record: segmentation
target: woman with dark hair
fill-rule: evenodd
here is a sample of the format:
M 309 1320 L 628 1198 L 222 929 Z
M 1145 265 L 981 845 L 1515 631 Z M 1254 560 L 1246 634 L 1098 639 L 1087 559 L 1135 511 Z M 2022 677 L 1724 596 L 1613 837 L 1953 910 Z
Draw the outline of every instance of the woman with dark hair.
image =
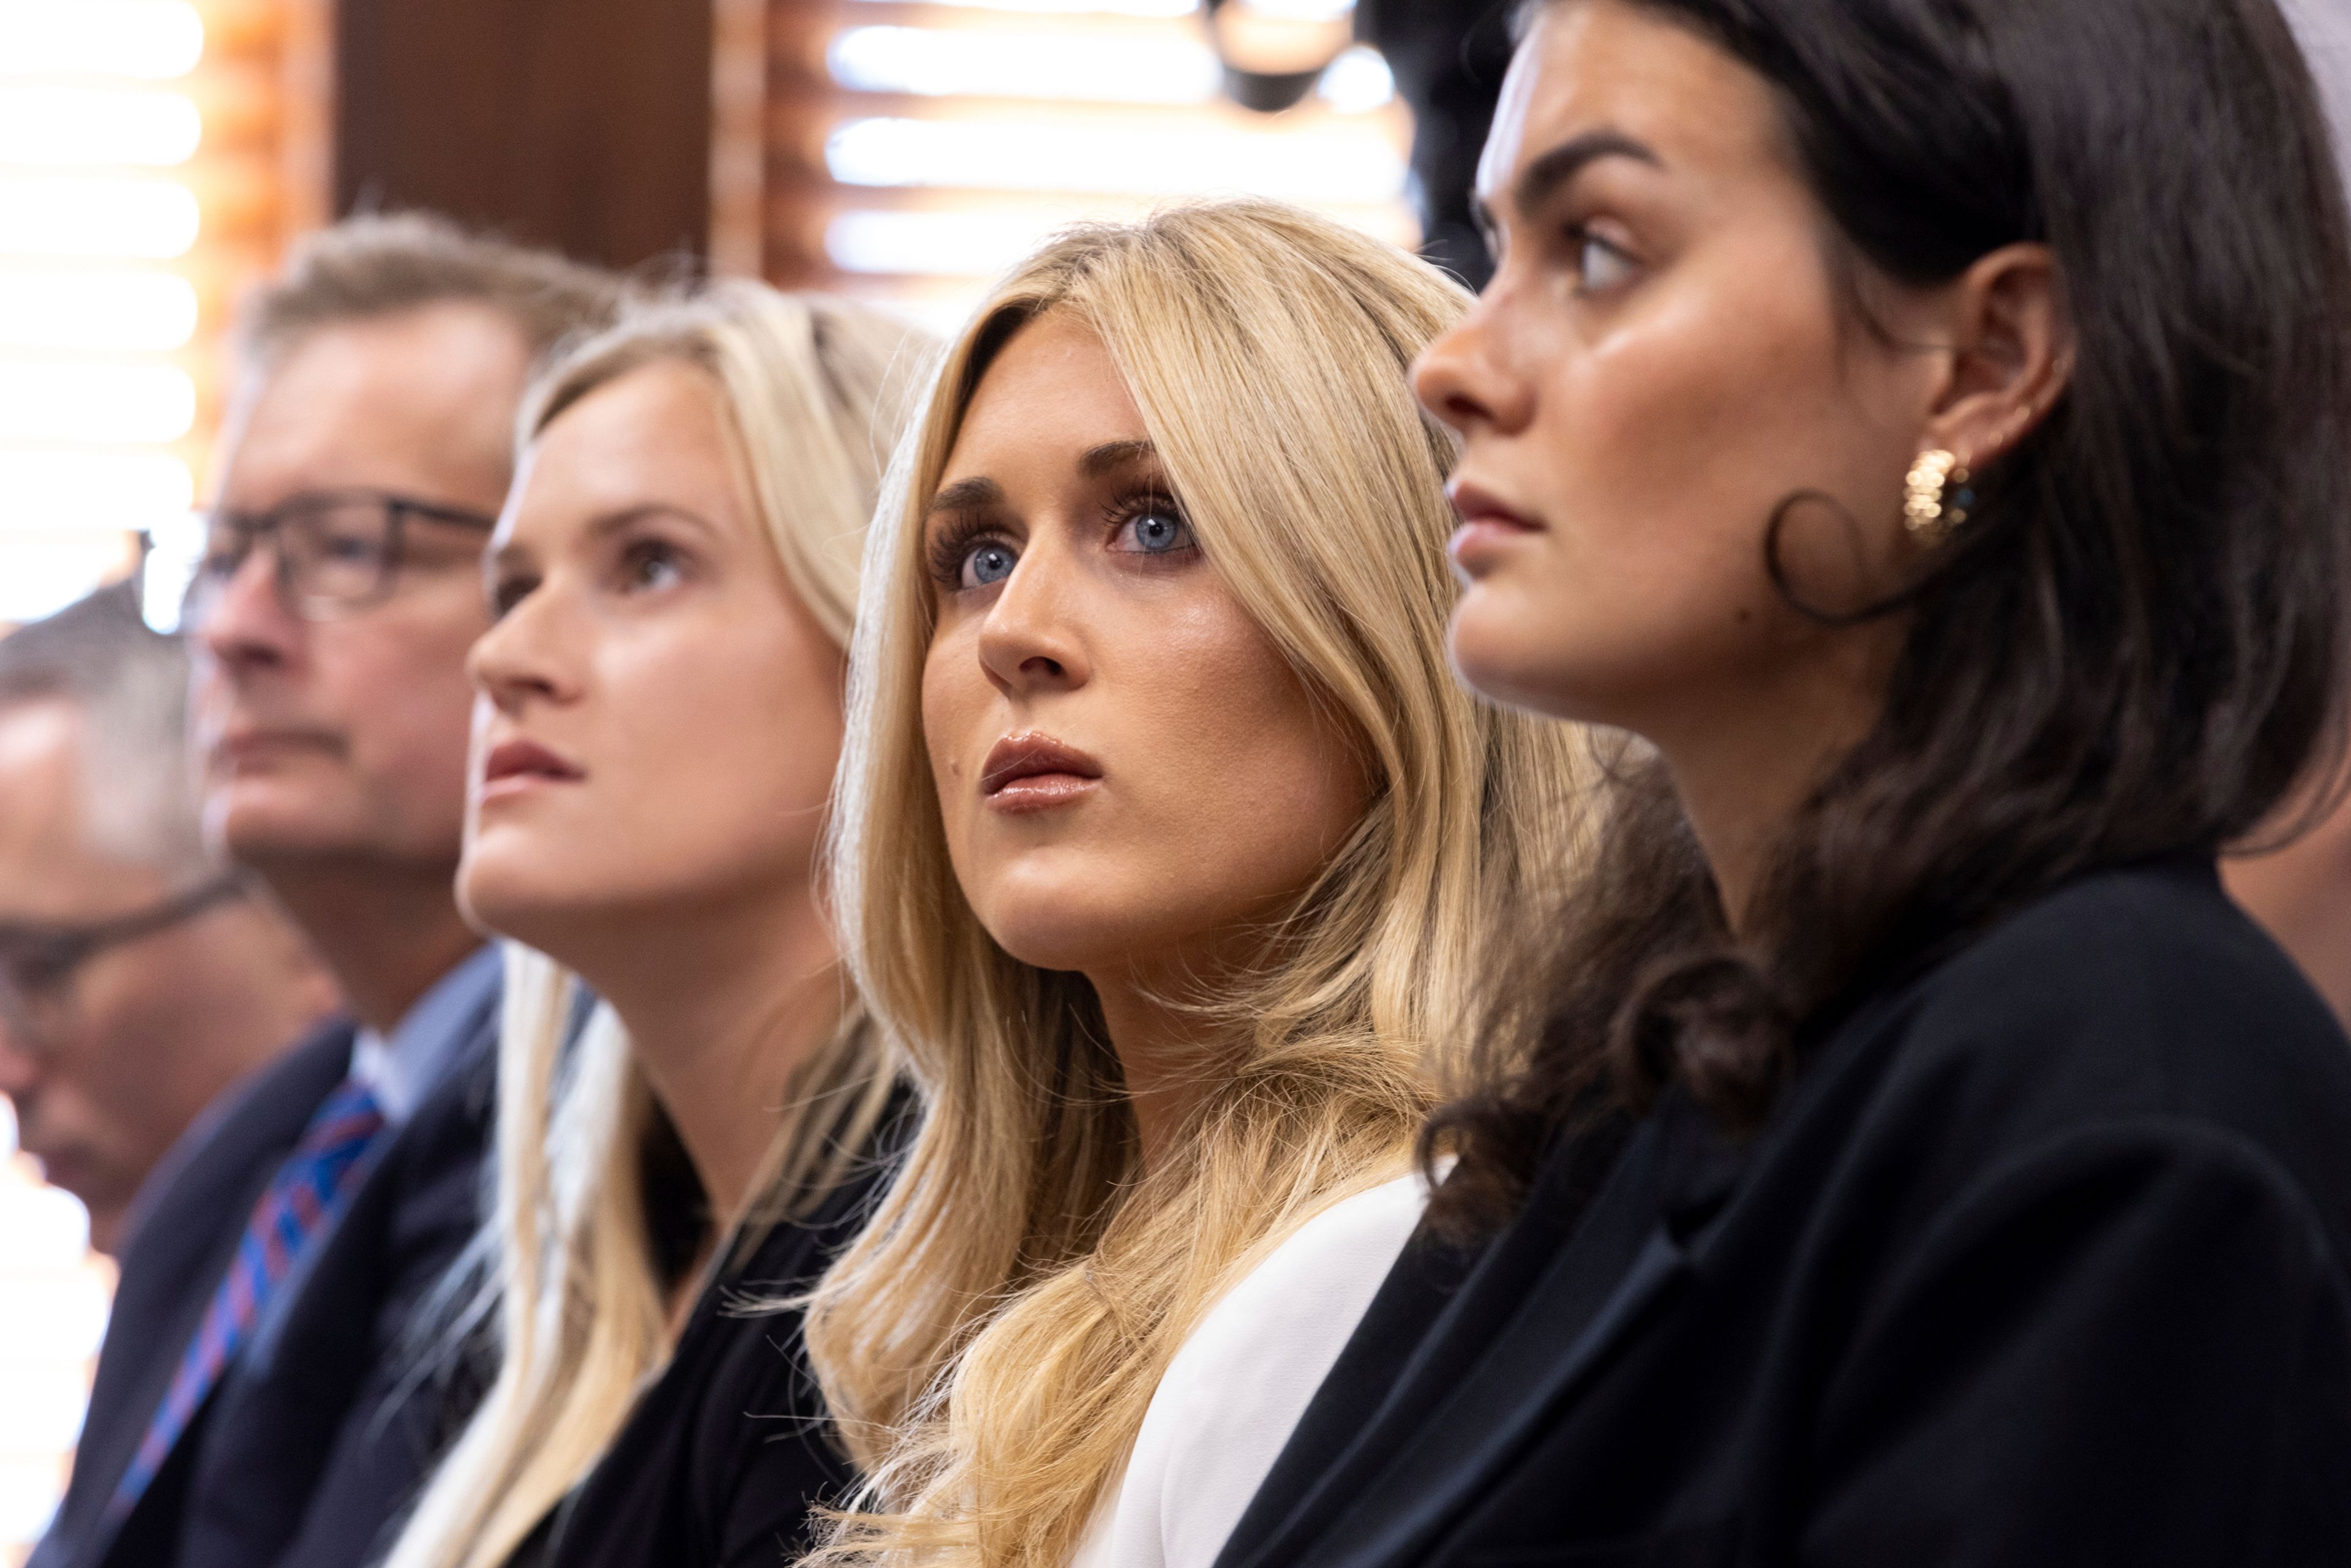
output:
M 1499 269 L 1475 312 L 1421 361 L 1423 401 L 1462 434 L 1453 653 L 1470 683 L 1500 700 L 1625 732 L 1595 866 L 1498 1000 L 1478 1082 L 1435 1122 L 1426 1150 L 1456 1157 L 1429 1216 L 1227 1547 L 1223 1564 L 2299 1564 L 2351 1563 L 2351 1044 L 2284 956 L 2221 896 L 2213 861 L 2301 786 L 2339 768 L 2346 527 L 2351 525 L 2351 273 L 2342 191 L 2305 67 L 2271 0 L 1552 0 L 1533 14 L 1480 172 Z

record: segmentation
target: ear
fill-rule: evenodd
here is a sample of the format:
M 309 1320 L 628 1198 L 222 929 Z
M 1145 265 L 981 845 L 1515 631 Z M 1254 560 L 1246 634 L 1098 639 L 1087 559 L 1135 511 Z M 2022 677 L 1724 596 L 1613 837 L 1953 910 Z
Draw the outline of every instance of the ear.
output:
M 1993 251 L 1974 263 L 1945 294 L 1951 353 L 1923 436 L 1926 444 L 1951 451 L 1968 466 L 1980 470 L 2014 448 L 2047 415 L 2069 383 L 2074 360 L 2073 329 L 2053 254 L 2046 245 L 2020 243 Z

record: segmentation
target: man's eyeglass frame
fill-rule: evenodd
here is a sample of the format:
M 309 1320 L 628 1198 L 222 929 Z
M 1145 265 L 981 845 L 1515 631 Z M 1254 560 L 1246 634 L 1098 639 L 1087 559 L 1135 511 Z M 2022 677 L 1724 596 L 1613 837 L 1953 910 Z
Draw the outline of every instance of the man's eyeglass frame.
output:
M 0 924 L 0 1016 L 13 1031 L 33 1045 L 49 1044 L 27 1015 L 31 991 L 62 991 L 82 967 L 99 954 L 181 925 L 221 904 L 247 893 L 248 885 L 244 873 L 223 872 L 144 909 L 104 920 L 78 925 Z M 40 980 L 29 985 L 19 981 L 20 967 L 37 967 Z
M 213 599 L 242 570 L 252 552 L 266 537 L 273 559 L 273 579 L 281 604 L 301 619 L 317 622 L 331 621 L 377 606 L 391 597 L 405 560 L 406 526 L 412 517 L 486 534 L 495 531 L 497 517 L 474 509 L 379 489 L 348 488 L 299 494 L 257 513 L 218 508 L 205 519 L 205 554 L 184 598 L 183 625 L 199 625 Z M 304 592 L 298 582 L 295 560 L 282 542 L 287 520 L 358 504 L 380 507 L 384 528 L 382 550 L 368 589 L 357 594 L 336 595 Z M 212 542 L 224 529 L 236 534 L 239 548 L 225 566 L 216 565 Z

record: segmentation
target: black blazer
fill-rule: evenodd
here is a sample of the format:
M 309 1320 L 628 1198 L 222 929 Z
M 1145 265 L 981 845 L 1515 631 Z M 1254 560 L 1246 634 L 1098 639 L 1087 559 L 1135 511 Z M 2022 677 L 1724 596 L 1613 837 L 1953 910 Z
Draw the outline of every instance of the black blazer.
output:
M 754 1303 L 791 1297 L 807 1290 L 861 1227 L 902 1137 L 894 1126 L 906 1113 L 902 1102 L 865 1165 L 802 1221 L 774 1226 L 747 1257 L 704 1290 L 668 1365 L 643 1397 L 602 1460 L 509 1560 L 509 1568 L 784 1568 L 805 1549 L 812 1504 L 839 1499 L 852 1479 L 806 1364 L 799 1311 L 758 1310 Z
M 427 1305 L 486 1217 L 485 1162 L 493 1127 L 498 993 L 495 986 L 459 1028 L 461 1040 L 441 1081 L 392 1137 L 332 1230 L 299 1261 L 206 1406 L 201 1430 L 172 1457 L 190 1469 L 168 1556 L 114 1555 L 109 1568 L 351 1568 L 371 1559 L 468 1409 L 468 1388 L 445 1386 L 431 1377 L 415 1326 L 428 1320 Z
M 1764 1132 L 1743 1146 L 1722 1140 L 1687 1101 L 1671 1097 L 1634 1129 L 1590 1203 L 1575 1200 L 1583 1145 L 1555 1155 L 1521 1217 L 1482 1253 L 1460 1256 L 1426 1240 L 1409 1249 L 1219 1558 L 1220 1568 L 1446 1563 L 1987 1567 L 2351 1564 L 2351 1043 L 2287 959 L 2225 899 L 2210 864 L 2126 869 L 2083 878 L 2024 910 L 1928 971 L 1882 990 L 1810 1040 L 1801 1076 Z
M 104 1560 L 116 1532 L 104 1522 L 105 1508 L 128 1467 L 240 1239 L 254 1206 L 324 1100 L 348 1073 L 354 1036 L 352 1023 L 339 1019 L 232 1087 L 181 1137 L 141 1188 L 128 1229 L 116 1292 L 66 1498 L 26 1568 L 87 1568 Z

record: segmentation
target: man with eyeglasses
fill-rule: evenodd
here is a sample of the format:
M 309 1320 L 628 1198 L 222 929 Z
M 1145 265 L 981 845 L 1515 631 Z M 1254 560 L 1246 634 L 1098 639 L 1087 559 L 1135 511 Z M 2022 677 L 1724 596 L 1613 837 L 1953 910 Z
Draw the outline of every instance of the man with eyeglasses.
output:
M 18 1145 L 41 1161 L 46 1177 L 84 1202 L 94 1248 L 120 1257 L 138 1208 L 133 1200 L 152 1170 L 172 1181 L 167 1153 L 214 1098 L 298 1041 L 336 1008 L 335 986 L 283 917 L 202 843 L 184 745 L 186 662 L 178 643 L 148 631 L 127 585 L 105 590 L 0 642 L 0 1091 L 15 1106 Z
M 110 1325 L 98 1389 L 136 1388 L 91 1406 L 67 1501 L 33 1568 L 339 1568 L 370 1560 L 463 1408 L 423 1355 L 438 1286 L 477 1228 L 491 1113 L 499 960 L 459 916 L 451 888 L 460 848 L 471 696 L 464 657 L 486 622 L 479 560 L 512 472 L 514 419 L 530 369 L 559 339 L 609 320 L 620 290 L 608 276 L 413 215 L 352 219 L 306 241 L 248 309 L 205 549 L 182 618 L 195 665 L 193 721 L 207 833 L 287 912 L 340 984 L 353 1019 L 328 1082 L 263 1082 L 256 1092 L 300 1113 L 297 1130 L 240 1212 L 161 1197 L 152 1224 L 229 1232 L 218 1266 L 173 1322 Z M 109 1360 L 146 1364 L 146 1377 L 109 1379 Z M 141 1263 L 125 1260 L 123 1297 Z

